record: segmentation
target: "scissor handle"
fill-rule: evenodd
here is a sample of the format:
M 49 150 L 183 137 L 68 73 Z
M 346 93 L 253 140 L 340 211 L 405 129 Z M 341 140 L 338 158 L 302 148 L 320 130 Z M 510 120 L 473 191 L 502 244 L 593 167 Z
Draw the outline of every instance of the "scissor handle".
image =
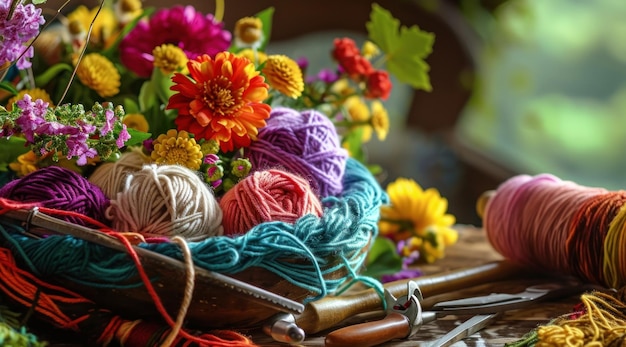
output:
M 409 336 L 411 330 L 411 326 L 408 318 L 402 314 L 391 312 L 384 319 L 349 326 L 336 330 L 328 334 L 325 339 L 325 347 L 352 347 L 359 346 L 366 347 L 378 345 L 394 339 L 403 339 Z

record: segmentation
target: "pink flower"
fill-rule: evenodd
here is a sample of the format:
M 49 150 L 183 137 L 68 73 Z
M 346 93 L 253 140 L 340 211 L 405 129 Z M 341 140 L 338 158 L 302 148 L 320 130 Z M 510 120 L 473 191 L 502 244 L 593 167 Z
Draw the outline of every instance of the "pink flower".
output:
M 185 6 L 177 5 L 167 9 L 158 10 L 148 21 L 141 21 L 120 43 L 120 57 L 123 64 L 129 69 L 141 77 L 147 78 L 151 75 L 153 68 L 153 60 L 152 51 L 156 47 L 166 43 L 175 45 L 182 49 L 190 60 L 207 53 L 211 58 L 219 52 L 227 50 L 230 46 L 231 38 L 231 33 L 223 29 L 223 23 L 216 22 L 212 14 L 203 15 L 192 6 Z

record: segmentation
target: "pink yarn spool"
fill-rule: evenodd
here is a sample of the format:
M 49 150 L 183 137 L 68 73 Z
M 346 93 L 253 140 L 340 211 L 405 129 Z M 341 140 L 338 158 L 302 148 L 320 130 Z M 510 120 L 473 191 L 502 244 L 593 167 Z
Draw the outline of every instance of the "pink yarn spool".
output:
M 294 174 L 279 169 L 271 169 L 252 173 L 229 190 L 220 200 L 220 204 L 223 214 L 223 220 L 224 234 L 231 235 L 244 234 L 253 227 L 264 222 L 279 221 L 290 223 L 307 214 L 322 215 L 322 207 L 319 199 L 306 180 Z
M 274 168 L 280 168 L 308 179 L 312 189 L 322 197 L 333 195 L 339 195 L 343 190 L 343 178 L 347 157 L 347 151 L 342 147 L 334 125 L 325 115 L 313 110 L 301 112 L 285 107 L 278 107 L 273 109 L 265 127 L 260 129 L 257 139 L 247 148 L 246 155 L 250 160 L 254 170 L 264 170 Z

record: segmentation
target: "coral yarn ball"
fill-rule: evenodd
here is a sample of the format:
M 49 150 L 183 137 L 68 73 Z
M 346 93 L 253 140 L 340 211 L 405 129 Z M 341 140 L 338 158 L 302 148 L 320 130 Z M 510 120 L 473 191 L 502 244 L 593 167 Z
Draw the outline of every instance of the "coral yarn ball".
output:
M 37 203 L 41 206 L 59 210 L 75 212 L 85 215 L 100 222 L 109 223 L 104 216 L 104 211 L 109 205 L 109 200 L 98 186 L 90 182 L 84 177 L 74 171 L 58 166 L 49 166 L 37 170 L 19 179 L 14 180 L 8 183 L 0 189 L 0 197 L 27 203 Z M 62 216 L 61 219 L 78 225 L 88 225 L 80 217 L 70 216 Z
M 345 166 L 348 155 L 346 150 L 342 148 L 335 126 L 324 114 L 314 110 L 309 110 L 302 112 L 283 107 L 277 107 L 272 110 L 266 126 L 260 129 L 257 140 L 252 142 L 246 153 L 252 164 L 254 170 L 264 170 L 274 168 L 279 168 L 300 175 L 308 180 L 313 190 L 321 197 L 340 194 L 343 190 L 343 176 L 345 172 Z
M 222 235 L 222 213 L 212 191 L 195 172 L 185 167 L 177 165 L 167 165 L 147 164 L 140 170 L 128 174 L 124 187 L 111 202 L 110 207 L 106 210 L 106 215 L 111 221 L 113 228 L 121 232 L 135 232 L 151 238 L 180 236 L 190 241 L 198 241 L 208 237 Z
M 252 173 L 225 193 L 219 203 L 223 213 L 223 219 L 224 235 L 235 235 L 244 234 L 256 225 L 266 222 L 277 221 L 293 223 L 301 217 L 307 214 L 322 215 L 322 207 L 319 199 L 306 180 L 292 173 L 276 169 L 269 169 Z

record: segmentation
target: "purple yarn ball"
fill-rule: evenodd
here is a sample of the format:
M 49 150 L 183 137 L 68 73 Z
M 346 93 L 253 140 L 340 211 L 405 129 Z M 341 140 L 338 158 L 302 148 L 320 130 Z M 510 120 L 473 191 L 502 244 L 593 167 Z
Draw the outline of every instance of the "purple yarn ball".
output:
M 246 153 L 250 160 L 254 170 L 263 170 L 273 168 L 280 168 L 301 176 L 310 181 L 311 187 L 321 197 L 340 194 L 343 190 L 343 178 L 347 156 L 347 151 L 342 148 L 335 126 L 324 114 L 313 110 L 309 110 L 301 112 L 285 107 L 277 107 L 272 110 L 266 126 L 260 129 L 257 139 L 247 148 Z
M 85 178 L 74 171 L 57 166 L 49 166 L 35 171 L 21 178 L 12 181 L 0 188 L 0 197 L 26 203 L 37 203 L 41 206 L 49 208 L 80 213 L 106 224 L 108 223 L 104 215 L 104 211 L 109 204 L 109 200 L 98 186 L 94 185 Z M 83 225 L 89 224 L 76 217 L 64 216 L 60 219 L 76 224 Z

